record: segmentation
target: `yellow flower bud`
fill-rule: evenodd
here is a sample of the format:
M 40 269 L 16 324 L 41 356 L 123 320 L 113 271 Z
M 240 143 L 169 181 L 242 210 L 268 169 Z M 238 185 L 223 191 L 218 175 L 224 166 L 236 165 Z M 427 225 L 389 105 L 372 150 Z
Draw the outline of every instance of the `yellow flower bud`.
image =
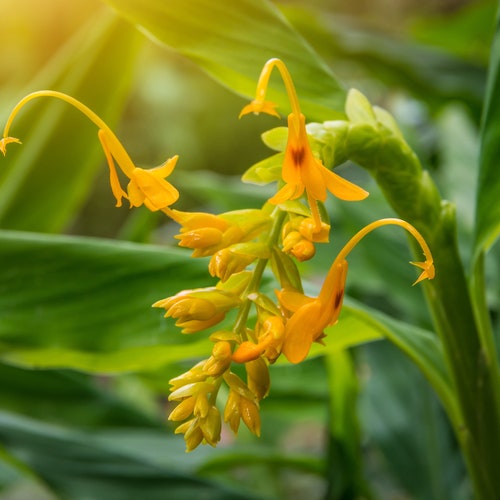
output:
M 199 289 L 182 291 L 174 296 L 158 301 L 152 307 L 161 307 L 166 309 L 165 317 L 172 317 L 177 319 L 176 325 L 184 329 L 181 333 L 193 333 L 210 327 L 218 323 L 224 319 L 226 313 L 232 308 L 240 304 L 241 300 L 233 293 L 218 289 L 215 287 L 210 287 Z
M 303 240 L 303 236 L 297 231 L 291 231 L 283 240 L 283 252 L 288 253 L 289 253 L 296 244 Z
M 237 434 L 239 428 L 240 420 L 240 415 L 239 406 L 241 397 L 235 390 L 230 390 L 228 398 L 225 406 L 224 415 L 224 422 L 228 423 L 233 432 Z
M 239 410 L 241 418 L 250 431 L 258 437 L 260 437 L 260 433 L 261 423 L 259 411 L 258 407 L 256 403 L 246 398 L 242 397 L 239 404 Z
M 301 235 L 308 240 L 314 242 L 320 242 L 327 243 L 329 240 L 330 225 L 329 225 L 321 221 L 320 227 L 317 227 L 314 220 L 311 218 L 306 218 L 301 221 L 298 229 Z
M 247 375 L 247 383 L 249 388 L 256 396 L 259 401 L 268 395 L 270 387 L 270 378 L 268 365 L 263 358 L 260 357 L 245 364 Z
M 195 449 L 202 441 L 204 437 L 202 431 L 199 426 L 199 418 L 194 418 L 176 427 L 174 434 L 184 434 L 184 438 L 186 443 L 186 451 L 189 452 Z
M 239 254 L 232 252 L 230 248 L 225 248 L 215 253 L 210 260 L 208 268 L 211 276 L 218 277 L 223 282 L 227 281 L 231 276 L 242 271 L 257 258 L 252 255 Z
M 182 421 L 188 418 L 193 412 L 195 405 L 196 401 L 196 397 L 188 397 L 179 403 L 169 415 L 168 420 L 173 421 Z
M 206 228 L 201 228 L 182 233 L 174 237 L 179 240 L 179 246 L 187 248 L 198 249 L 203 249 L 216 246 L 222 241 L 223 233 L 217 228 L 208 227 Z
M 216 388 L 215 384 L 208 382 L 198 382 L 185 385 L 175 390 L 170 394 L 168 399 L 171 401 L 174 400 L 181 400 L 188 397 L 193 396 L 197 397 L 200 394 L 213 392 Z
M 215 406 L 211 406 L 208 410 L 206 417 L 200 421 L 200 428 L 203 434 L 205 441 L 210 445 L 215 447 L 220 440 L 221 434 L 221 417 L 219 411 Z
M 295 257 L 301 262 L 306 261 L 314 257 L 316 250 L 314 244 L 310 241 L 306 239 L 303 239 L 298 242 L 291 248 L 290 253 Z
M 216 343 L 212 351 L 212 355 L 207 361 L 204 367 L 204 371 L 209 375 L 215 377 L 220 375 L 228 369 L 231 363 L 231 356 L 232 352 L 230 343 L 225 341 L 221 341 Z

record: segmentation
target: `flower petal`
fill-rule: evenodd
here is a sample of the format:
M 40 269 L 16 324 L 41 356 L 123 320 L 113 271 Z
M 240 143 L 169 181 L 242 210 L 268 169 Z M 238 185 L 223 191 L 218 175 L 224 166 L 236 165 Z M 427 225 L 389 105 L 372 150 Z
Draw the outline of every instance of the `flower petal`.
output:
M 140 189 L 152 206 L 154 210 L 158 210 L 167 207 L 179 199 L 179 193 L 176 188 L 165 180 L 158 177 L 149 171 L 139 168 L 135 168 L 132 175 L 130 184 L 135 184 Z
M 285 338 L 282 349 L 282 352 L 291 363 L 299 363 L 305 359 L 315 338 L 319 336 L 323 330 L 322 325 L 315 324 L 315 318 L 320 318 L 321 304 L 319 301 L 315 300 L 300 308 L 290 319 L 287 323 L 285 329 Z
M 328 190 L 339 199 L 350 201 L 357 201 L 365 199 L 369 194 L 367 191 L 334 173 L 325 167 L 320 170 Z

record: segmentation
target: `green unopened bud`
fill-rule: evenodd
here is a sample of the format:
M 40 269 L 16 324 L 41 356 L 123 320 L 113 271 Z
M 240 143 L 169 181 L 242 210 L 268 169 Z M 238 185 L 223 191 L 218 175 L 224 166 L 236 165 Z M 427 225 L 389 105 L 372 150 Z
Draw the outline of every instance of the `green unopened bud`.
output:
M 374 112 L 370 103 L 366 97 L 362 93 L 355 89 L 350 89 L 347 96 L 345 108 L 346 115 L 351 123 L 356 124 L 366 124 L 376 128 L 377 122 Z

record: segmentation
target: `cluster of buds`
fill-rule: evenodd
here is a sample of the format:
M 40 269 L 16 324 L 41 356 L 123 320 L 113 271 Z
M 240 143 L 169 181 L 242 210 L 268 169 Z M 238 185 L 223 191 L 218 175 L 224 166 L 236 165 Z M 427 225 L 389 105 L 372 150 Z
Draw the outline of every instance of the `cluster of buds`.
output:
M 319 227 L 316 227 L 314 220 L 309 217 L 300 216 L 292 214 L 289 221 L 284 225 L 282 234 L 283 248 L 283 252 L 291 254 L 299 261 L 305 261 L 314 257 L 316 250 L 314 243 L 328 243 L 329 239 L 330 225 L 321 221 Z
M 221 439 L 221 415 L 216 405 L 217 395 L 223 381 L 229 387 L 229 393 L 223 413 L 223 419 L 236 434 L 242 421 L 254 435 L 260 436 L 260 426 L 259 401 L 267 395 L 270 387 L 270 379 L 267 365 L 260 359 L 245 363 L 247 383 L 230 370 L 232 362 L 232 346 L 230 341 L 216 339 L 231 337 L 231 333 L 222 331 L 211 336 L 215 343 L 210 357 L 198 363 L 187 372 L 171 380 L 172 390 L 168 400 L 179 402 L 169 416 L 169 421 L 182 422 L 176 429 L 175 433 L 183 433 L 188 451 L 195 449 L 201 442 L 215 446 Z
M 174 319 L 184 335 L 210 330 L 209 338 L 213 345 L 211 355 L 183 374 L 172 379 L 169 400 L 178 403 L 168 418 L 178 424 L 175 432 L 183 434 L 189 452 L 201 444 L 218 445 L 223 421 L 237 434 L 241 421 L 258 437 L 261 427 L 259 406 L 270 390 L 269 366 L 282 355 L 291 363 L 298 363 L 306 358 L 314 342 L 324 343 L 325 329 L 339 321 L 347 275 L 347 256 L 354 246 L 373 229 L 386 225 L 397 225 L 408 231 L 420 243 L 426 261 L 412 263 L 422 271 L 416 282 L 434 277 L 434 267 L 431 253 L 425 241 L 413 226 L 399 219 L 382 219 L 368 225 L 353 236 L 335 258 L 317 297 L 304 295 L 298 263 L 313 258 L 317 244 L 329 242 L 330 225 L 324 205 L 328 192 L 342 200 L 359 201 L 369 195 L 365 190 L 339 176 L 326 167 L 311 146 L 293 83 L 285 65 L 279 59 L 272 59 L 265 64 L 258 81 L 256 97 L 240 114 L 264 112 L 279 117 L 275 104 L 265 99 L 268 82 L 273 69 L 277 68 L 282 76 L 293 111 L 288 115 L 288 134 L 279 179 L 277 192 L 259 209 L 244 209 L 216 215 L 202 212 L 183 212 L 169 207 L 179 198 L 178 190 L 166 180 L 177 163 L 176 155 L 159 167 L 147 170 L 135 166 L 122 145 L 106 124 L 88 108 L 70 96 L 54 91 L 41 91 L 28 95 L 17 104 L 8 119 L 0 145 L 0 150 L 5 156 L 7 144 L 21 142 L 8 134 L 14 117 L 27 102 L 37 97 L 56 97 L 76 107 L 98 126 L 98 136 L 109 167 L 111 189 L 119 207 L 125 197 L 134 208 L 143 205 L 154 211 L 160 210 L 180 225 L 179 246 L 191 249 L 193 258 L 209 257 L 208 271 L 218 281 L 214 286 L 183 291 L 156 302 L 153 306 L 165 309 L 165 317 Z M 268 266 L 280 287 L 273 297 L 264 293 L 261 286 Z M 357 101 L 363 109 L 370 105 L 357 93 L 349 102 L 348 117 L 366 116 L 355 109 Z M 129 180 L 126 190 L 122 189 L 115 164 Z M 229 312 L 234 313 L 234 323 L 228 324 Z M 224 391 L 227 395 L 225 403 L 221 400 Z M 386 123 L 388 115 L 379 113 Z M 224 383 L 228 391 L 220 390 Z

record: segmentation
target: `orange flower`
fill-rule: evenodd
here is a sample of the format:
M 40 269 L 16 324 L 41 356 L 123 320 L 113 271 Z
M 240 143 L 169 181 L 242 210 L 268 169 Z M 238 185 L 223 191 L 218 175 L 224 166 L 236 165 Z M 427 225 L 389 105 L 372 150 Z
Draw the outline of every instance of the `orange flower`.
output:
M 321 229 L 321 220 L 316 201 L 326 201 L 327 190 L 342 200 L 358 201 L 366 198 L 369 193 L 363 189 L 337 175 L 325 167 L 319 159 L 315 158 L 309 143 L 305 126 L 305 117 L 301 112 L 296 92 L 290 75 L 285 65 L 281 60 L 275 58 L 269 60 L 264 67 L 258 80 L 256 98 L 241 111 L 240 117 L 251 112 L 258 113 L 263 112 L 275 116 L 279 116 L 275 109 L 276 105 L 269 101 L 264 100 L 271 72 L 274 67 L 278 68 L 283 79 L 293 111 L 288 117 L 288 138 L 282 170 L 282 175 L 285 185 L 269 201 L 274 204 L 278 204 L 298 198 L 305 192 L 317 230 Z
M 344 246 L 335 259 L 327 275 L 317 298 L 308 297 L 293 289 L 286 289 L 277 293 L 280 304 L 286 313 L 292 313 L 285 325 L 285 331 L 282 352 L 290 362 L 297 363 L 305 359 L 313 342 L 320 342 L 324 336 L 324 329 L 336 323 L 339 317 L 342 305 L 348 266 L 346 260 L 347 256 L 363 237 L 376 228 L 386 225 L 397 225 L 407 230 L 418 241 L 426 258 L 424 262 L 411 262 L 414 266 L 424 269 L 414 284 L 426 279 L 432 280 L 436 274 L 431 253 L 425 241 L 418 231 L 411 224 L 399 219 L 389 218 L 379 220 L 367 225 L 361 230 Z

